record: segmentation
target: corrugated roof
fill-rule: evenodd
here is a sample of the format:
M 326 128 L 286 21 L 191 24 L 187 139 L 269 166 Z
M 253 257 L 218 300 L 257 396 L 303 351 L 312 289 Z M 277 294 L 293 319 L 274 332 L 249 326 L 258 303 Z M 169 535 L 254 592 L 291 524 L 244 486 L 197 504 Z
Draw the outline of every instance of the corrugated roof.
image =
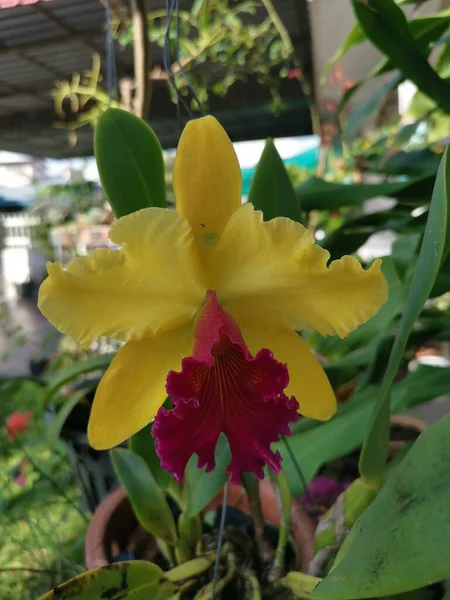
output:
M 74 148 L 69 145 L 67 131 L 54 127 L 55 123 L 62 124 L 55 111 L 51 94 L 56 80 L 70 80 L 73 73 L 91 69 L 93 53 L 99 53 L 103 61 L 105 54 L 105 0 L 0 0 L 0 94 L 0 149 L 43 156 L 59 157 L 87 155 L 92 153 L 92 129 L 85 128 L 78 131 L 78 144 Z M 271 98 L 266 90 L 251 80 L 246 83 L 236 83 L 224 98 L 211 97 L 210 110 L 221 119 L 233 139 L 252 139 L 268 136 L 299 135 L 310 133 L 309 113 L 297 81 L 282 81 L 281 94 L 289 107 L 278 118 L 267 109 Z M 176 145 L 179 132 L 175 107 L 171 101 L 165 81 L 154 83 L 150 121 L 165 147 Z M 306 73 L 312 73 L 306 0 L 277 0 L 277 7 L 302 57 Z M 133 77 L 133 57 L 131 48 L 115 47 L 118 77 Z M 155 65 L 162 64 L 162 51 L 158 48 L 154 48 L 153 59 Z M 150 9 L 164 8 L 165 0 L 150 0 Z M 185 8 L 192 6 L 193 1 L 184 0 L 181 4 Z M 75 118 L 69 113 L 66 120 Z

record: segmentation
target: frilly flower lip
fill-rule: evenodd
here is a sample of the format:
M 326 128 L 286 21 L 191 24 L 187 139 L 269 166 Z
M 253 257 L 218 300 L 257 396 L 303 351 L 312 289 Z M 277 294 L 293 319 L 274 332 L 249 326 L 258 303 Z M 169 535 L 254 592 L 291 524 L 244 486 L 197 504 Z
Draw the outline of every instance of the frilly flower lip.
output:
M 267 464 L 276 472 L 280 471 L 281 455 L 271 450 L 271 444 L 279 440 L 280 435 L 290 435 L 289 423 L 298 419 L 298 403 L 294 397 L 287 397 L 284 392 L 289 380 L 287 367 L 276 360 L 270 350 L 262 349 L 253 357 L 246 346 L 236 321 L 218 304 L 216 293 L 208 290 L 206 302 L 197 316 L 194 331 L 194 346 L 192 356 L 183 359 L 180 372 L 171 371 L 167 379 L 166 392 L 171 396 L 174 407 L 171 411 L 161 407 L 155 419 L 152 431 L 156 441 L 156 449 L 163 467 L 172 473 L 178 481 L 183 481 L 186 464 L 195 452 L 198 456 L 198 468 L 205 466 L 207 473 L 215 467 L 214 453 L 218 437 L 222 432 L 227 436 L 232 458 L 227 470 L 233 483 L 240 483 L 242 471 L 251 471 L 263 478 L 263 466 Z

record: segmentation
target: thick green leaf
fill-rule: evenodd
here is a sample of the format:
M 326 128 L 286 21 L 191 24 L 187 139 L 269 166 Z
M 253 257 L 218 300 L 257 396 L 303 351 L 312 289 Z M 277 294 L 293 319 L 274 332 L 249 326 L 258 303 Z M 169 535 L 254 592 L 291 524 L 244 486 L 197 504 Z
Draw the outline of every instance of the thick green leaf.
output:
M 163 493 L 143 458 L 129 449 L 116 448 L 110 452 L 113 465 L 120 482 L 125 489 L 138 519 L 142 526 L 155 536 L 172 545 L 176 545 L 177 539 L 176 527 L 173 515 Z
M 434 182 L 434 177 L 427 176 L 392 183 L 368 184 L 347 184 L 330 182 L 312 177 L 296 188 L 302 209 L 307 211 L 316 210 L 335 210 L 347 206 L 359 206 L 366 200 L 379 196 L 388 196 L 406 200 L 423 202 L 427 200 L 427 194 Z
M 163 469 L 155 449 L 155 441 L 151 433 L 152 425 L 150 423 L 129 439 L 129 446 L 131 450 L 143 458 L 147 464 L 161 490 L 165 491 L 173 478 L 170 473 Z
M 101 181 L 107 197 L 117 217 L 123 216 L 147 207 L 166 207 L 164 164 L 160 142 L 150 127 L 143 121 L 129 112 L 119 109 L 109 108 L 100 117 L 96 125 L 94 143 L 96 160 Z
M 165 579 L 163 571 L 157 566 L 152 563 L 144 561 L 128 561 L 113 564 L 86 572 L 56 587 L 40 599 L 43 600 L 97 600 L 101 599 L 108 600 L 167 600 L 176 590 L 176 586 L 171 582 Z
M 383 165 L 379 170 L 380 172 L 391 175 L 398 175 L 400 174 L 414 176 L 422 176 L 426 174 L 436 174 L 440 163 L 441 156 L 427 148 L 405 152 L 402 151 L 398 152 L 387 161 Z
M 280 216 L 289 218 L 295 221 L 300 221 L 300 216 L 299 201 L 285 167 L 272 139 L 270 137 L 266 142 L 264 149 L 256 169 L 251 185 L 248 201 L 254 205 L 255 209 L 261 210 L 266 221 Z
M 421 91 L 440 104 L 441 108 L 450 113 L 450 86 L 433 70 L 421 48 L 414 38 L 407 21 L 401 9 L 395 4 L 394 0 L 351 0 L 358 21 L 370 41 L 384 54 L 389 58 L 395 67 L 399 69 L 404 77 L 414 82 Z
M 101 355 L 97 355 L 81 361 L 59 372 L 47 381 L 47 392 L 43 403 L 48 403 L 61 387 L 76 379 L 81 375 L 95 371 L 104 370 L 108 367 L 115 355 L 113 354 L 105 354 Z
M 399 327 L 389 359 L 370 426 L 362 450 L 360 462 L 360 469 L 361 477 L 366 484 L 375 488 L 380 488 L 383 480 L 385 463 L 387 454 L 389 431 L 390 401 L 390 391 L 407 343 L 409 335 L 431 291 L 441 263 L 446 239 L 446 230 L 450 205 L 450 168 L 449 149 L 447 148 L 442 158 L 437 177 L 429 212 L 423 240 L 413 279 L 409 290 L 407 302 L 401 317 Z
M 191 518 L 200 513 L 207 505 L 212 500 L 213 500 L 223 487 L 230 475 L 224 470 L 229 465 L 231 458 L 228 442 L 225 436 L 221 434 L 218 440 L 215 453 L 215 459 L 216 465 L 213 471 L 205 473 L 204 469 L 197 468 L 197 457 L 194 455 L 190 460 L 186 468 L 185 475 L 184 489 L 185 501 L 185 513 L 186 517 Z
M 375 500 L 354 525 L 341 547 L 332 570 L 314 590 L 311 597 L 316 600 L 340 600 L 386 596 L 424 587 L 450 578 L 450 520 L 448 516 L 448 508 L 450 501 L 450 478 L 448 465 L 450 461 L 450 416 L 449 414 L 422 434 L 388 479 Z

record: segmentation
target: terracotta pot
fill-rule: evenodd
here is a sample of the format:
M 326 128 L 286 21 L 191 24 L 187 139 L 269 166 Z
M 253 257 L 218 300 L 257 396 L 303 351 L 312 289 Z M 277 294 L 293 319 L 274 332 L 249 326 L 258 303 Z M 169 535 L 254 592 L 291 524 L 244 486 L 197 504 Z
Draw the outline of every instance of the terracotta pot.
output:
M 136 539 L 137 522 L 127 497 L 123 489 L 119 488 L 103 500 L 93 515 L 87 533 L 85 543 L 85 556 L 87 569 L 92 569 L 109 564 L 114 556 L 125 550 L 132 538 Z M 310 516 L 300 507 L 296 505 L 292 515 L 292 531 L 298 554 L 299 560 L 298 569 L 307 572 L 313 549 L 315 526 Z M 267 480 L 260 483 L 260 491 L 262 507 L 266 521 L 272 525 L 279 526 L 280 518 L 277 500 L 272 486 Z M 242 487 L 229 484 L 227 505 L 249 514 L 249 507 L 246 495 Z M 205 512 L 216 508 L 222 504 L 222 492 L 205 508 Z M 149 553 L 147 552 L 146 559 L 151 560 L 155 557 L 158 551 L 155 543 Z M 153 549 L 153 557 L 150 555 Z
M 406 414 L 397 414 L 391 416 L 390 420 L 391 426 L 391 438 L 394 428 L 398 431 L 400 439 L 392 439 L 389 441 L 388 454 L 389 458 L 395 456 L 402 448 L 406 441 L 414 441 L 424 430 L 428 428 L 428 424 L 416 417 Z M 402 429 L 404 433 L 402 437 Z
M 144 554 L 143 558 L 151 561 L 155 558 L 159 551 L 155 541 L 139 526 L 130 503 L 123 488 L 118 488 L 105 498 L 99 505 L 92 516 L 85 539 L 85 561 L 88 569 L 94 569 L 111 563 L 113 558 L 125 552 L 130 546 Z

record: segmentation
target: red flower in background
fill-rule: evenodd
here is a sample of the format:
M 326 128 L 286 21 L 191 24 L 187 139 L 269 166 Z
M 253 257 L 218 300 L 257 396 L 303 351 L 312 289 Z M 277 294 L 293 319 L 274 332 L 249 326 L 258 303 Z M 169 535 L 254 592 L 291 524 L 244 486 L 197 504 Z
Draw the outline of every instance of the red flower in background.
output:
M 6 429 L 9 441 L 12 441 L 16 439 L 20 433 L 28 427 L 28 424 L 32 417 L 32 412 L 30 411 L 21 412 L 20 410 L 16 410 L 9 416 L 6 422 Z

